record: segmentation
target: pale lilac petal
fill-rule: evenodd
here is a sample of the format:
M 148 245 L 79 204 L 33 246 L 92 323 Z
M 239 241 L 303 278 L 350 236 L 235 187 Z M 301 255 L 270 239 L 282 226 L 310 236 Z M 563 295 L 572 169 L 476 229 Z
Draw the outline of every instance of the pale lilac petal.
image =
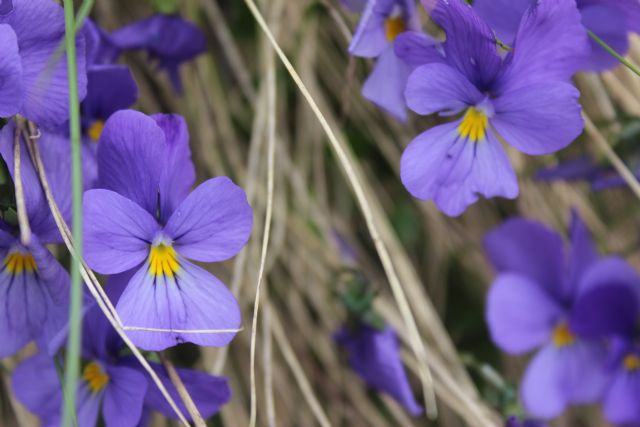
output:
M 581 133 L 584 125 L 581 115 L 581 107 L 578 101 L 579 91 L 569 83 L 551 81 L 534 84 L 504 93 L 493 101 L 495 116 L 491 118 L 491 123 L 506 142 L 524 153 L 534 155 L 548 154 L 559 150 L 565 147 L 575 140 Z
M 406 121 L 407 117 L 404 94 L 405 89 L 409 75 L 411 71 L 411 67 L 398 58 L 395 53 L 393 46 L 389 45 L 378 58 L 376 63 L 371 73 L 363 85 L 362 96 L 402 121 Z
M 225 260 L 237 254 L 248 241 L 251 233 L 253 218 L 253 214 L 243 190 L 226 177 L 219 177 L 206 181 L 198 186 L 180 205 L 172 215 L 165 228 L 165 232 L 174 240 L 176 249 L 182 256 L 192 259 L 205 262 L 212 262 Z
M 105 390 L 102 412 L 107 427 L 136 427 L 141 419 L 148 382 L 144 375 L 137 370 L 129 367 L 119 366 L 118 367 L 110 366 L 106 368 L 109 376 L 109 383 Z
M 509 91 L 536 83 L 540 83 L 556 81 L 567 81 L 579 68 L 584 57 L 589 54 L 589 46 L 586 32 L 581 23 L 581 17 L 574 1 L 561 0 L 540 0 L 535 7 L 528 9 L 521 20 L 512 51 L 507 55 L 504 66 L 501 71 L 497 85 L 501 91 Z M 536 92 L 540 95 L 545 92 Z
M 603 394 L 607 381 L 607 376 L 604 369 L 606 358 L 606 350 L 598 344 L 578 341 L 573 344 L 558 348 L 551 344 L 544 347 L 531 361 L 524 375 L 521 387 L 521 394 L 525 408 L 532 415 L 547 419 L 560 415 L 569 404 L 587 404 L 597 402 Z
M 220 330 L 237 329 L 240 325 L 240 309 L 232 293 L 213 275 L 179 257 L 180 269 L 173 279 L 163 275 L 155 278 L 151 274 L 147 263 L 134 275 L 119 300 L 116 308 L 124 325 L 128 327 L 149 328 L 184 331 L 191 330 Z M 208 333 L 128 331 L 128 335 L 136 345 L 146 350 L 157 351 L 185 342 L 192 342 L 199 345 L 210 346 L 225 346 L 235 336 L 235 332 Z
M 620 369 L 615 375 L 608 389 L 603 402 L 603 409 L 605 418 L 610 422 L 617 425 L 625 425 L 633 423 L 640 423 L 640 406 L 639 402 L 640 396 L 640 371 L 629 371 Z
M 507 221 L 487 234 L 484 240 L 484 245 L 487 256 L 494 267 L 499 273 L 517 273 L 526 277 L 545 288 L 548 294 L 555 296 L 558 301 L 563 300 L 559 285 L 564 277 L 564 262 L 565 258 L 562 239 L 558 234 L 541 223 L 521 218 L 515 218 Z
M 122 110 L 113 114 L 106 122 L 98 144 L 98 163 L 100 187 L 114 191 L 140 205 L 151 214 L 155 216 L 158 200 L 159 184 L 164 160 L 166 143 L 164 133 L 153 119 L 139 112 L 131 110 Z
M 511 273 L 504 273 L 497 276 L 488 294 L 486 310 L 487 321 L 493 342 L 504 351 L 514 354 L 519 354 L 527 352 L 541 345 L 550 338 L 553 328 L 564 316 L 564 310 L 541 286 L 525 276 Z
M 149 253 L 149 245 L 160 228 L 154 218 L 137 204 L 113 191 L 98 189 L 87 191 L 84 196 L 84 214 L 85 258 L 92 268 L 102 274 L 115 274 L 134 268 L 145 260 Z
M 518 193 L 517 181 L 508 159 L 501 146 L 489 131 L 484 139 L 474 143 L 460 137 L 457 129 L 461 121 L 448 124 L 434 127 L 415 138 L 402 155 L 401 164 L 401 178 L 404 185 L 414 197 L 424 200 L 433 200 L 444 213 L 451 216 L 458 216 L 470 205 L 476 202 L 481 195 L 487 198 L 498 196 L 514 199 Z
M 450 111 L 457 112 L 469 106 L 474 106 L 482 101 L 484 97 L 472 83 L 462 74 L 455 69 L 445 64 L 433 63 L 420 66 L 412 72 L 408 80 L 405 94 L 408 107 L 417 113 L 426 115 L 442 111 Z
M 18 50 L 18 44 L 16 34 L 10 26 L 5 24 L 0 24 L 0 48 L 3 54 L 0 58 L 0 97 L 0 117 L 9 117 L 18 113 L 21 107 L 23 94 L 22 73 L 22 67 Z

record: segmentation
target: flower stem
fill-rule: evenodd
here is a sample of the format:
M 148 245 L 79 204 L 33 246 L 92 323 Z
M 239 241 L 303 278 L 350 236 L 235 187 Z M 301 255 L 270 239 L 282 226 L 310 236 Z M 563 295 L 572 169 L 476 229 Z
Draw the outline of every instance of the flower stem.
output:
M 80 273 L 80 257 L 82 253 L 82 193 L 83 189 L 80 150 L 80 113 L 77 80 L 75 22 L 73 0 L 64 0 L 65 30 L 65 43 L 67 58 L 69 93 L 69 114 L 71 149 L 72 179 L 72 220 L 73 236 L 76 246 L 76 252 L 77 256 L 72 259 L 71 268 L 71 282 L 68 341 L 66 354 L 64 394 L 65 398 L 63 423 L 65 427 L 72 427 L 75 410 L 76 390 L 80 372 L 80 357 L 81 339 L 82 283 Z
M 609 53 L 620 61 L 624 65 L 637 75 L 640 76 L 640 70 L 618 53 L 603 40 L 594 33 L 588 29 L 588 35 L 597 43 Z

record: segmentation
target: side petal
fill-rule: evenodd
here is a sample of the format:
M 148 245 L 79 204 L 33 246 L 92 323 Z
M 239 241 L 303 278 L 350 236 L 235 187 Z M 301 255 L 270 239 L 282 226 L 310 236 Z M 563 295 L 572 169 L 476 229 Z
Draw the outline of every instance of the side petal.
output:
M 623 425 L 632 424 L 640 422 L 640 405 L 638 405 L 638 396 L 640 396 L 640 376 L 637 370 L 629 372 L 621 369 L 614 376 L 603 401 L 603 409 L 605 417 L 609 422 L 618 425 Z
M 83 205 L 84 213 L 85 257 L 90 266 L 101 274 L 111 274 L 120 273 L 133 268 L 142 263 L 148 255 L 151 242 L 154 236 L 159 230 L 159 226 L 153 217 L 146 211 L 130 200 L 112 191 L 96 189 L 85 192 Z
M 148 383 L 147 378 L 137 370 L 133 368 L 122 366 L 110 366 L 106 369 L 109 376 L 109 383 L 105 390 L 102 412 L 107 427 L 136 427 L 141 419 Z
M 396 56 L 393 46 L 389 45 L 382 53 L 377 60 L 375 66 L 363 86 L 362 93 L 364 97 L 400 120 L 404 122 L 407 118 L 405 97 L 404 96 L 405 89 L 411 68 Z
M 563 316 L 564 312 L 563 308 L 547 294 L 543 288 L 525 276 L 511 273 L 504 273 L 497 277 L 488 293 L 486 311 L 487 324 L 493 341 L 499 347 L 510 354 L 519 354 L 527 352 L 539 346 L 549 339 L 554 327 Z
M 42 353 L 39 353 L 24 360 L 14 369 L 11 380 L 13 393 L 20 402 L 32 413 L 38 416 L 45 425 L 58 425 L 62 406 L 62 391 L 60 382 L 53 359 Z
M 231 391 L 226 378 L 209 375 L 205 373 L 194 370 L 176 368 L 177 372 L 199 411 L 205 419 L 215 415 L 223 405 L 227 403 L 231 398 Z M 155 385 L 149 385 L 145 399 L 145 404 L 152 409 L 159 412 L 168 417 L 174 419 L 176 418 L 176 414 L 166 401 Z M 150 362 L 150 364 L 157 374 L 184 414 L 187 414 L 186 409 L 175 388 L 168 377 L 163 367 L 158 364 Z
M 579 68 L 583 60 L 589 53 L 589 46 L 586 32 L 581 22 L 581 16 L 574 1 L 558 0 L 540 0 L 535 7 L 527 9 L 520 23 L 512 50 L 506 58 L 497 83 L 498 91 L 512 90 L 535 83 L 551 81 L 567 81 Z
M 385 27 L 385 19 L 390 15 L 395 4 L 395 0 L 369 0 L 366 5 L 362 14 L 356 31 L 349 46 L 349 54 L 356 56 L 372 58 L 379 56 L 390 43 L 386 36 Z
M 490 262 L 499 273 L 517 273 L 530 279 L 546 288 L 547 292 L 556 296 L 558 300 L 562 300 L 558 284 L 562 281 L 564 273 L 564 254 L 562 237 L 539 222 L 520 218 L 514 218 L 507 221 L 487 234 L 484 239 L 484 248 Z
M 514 198 L 518 195 L 517 181 L 508 159 L 502 148 L 490 131 L 480 140 L 473 142 L 461 137 L 458 129 L 461 121 L 434 127 L 420 135 L 406 148 L 401 160 L 401 178 L 404 185 L 413 196 L 423 200 L 433 200 L 442 212 L 450 216 L 459 216 L 470 205 L 476 202 L 481 195 L 487 198 L 498 196 Z
M 135 344 L 146 350 L 157 351 L 185 342 L 190 342 L 205 346 L 224 346 L 234 338 L 236 332 L 207 332 L 191 333 L 187 331 L 233 330 L 239 328 L 241 316 L 239 306 L 232 293 L 213 275 L 179 257 L 180 268 L 173 278 L 162 276 L 155 277 L 150 273 L 147 263 L 135 274 L 120 298 L 116 308 L 125 327 L 156 329 L 164 331 L 142 330 L 129 330 L 127 334 Z
M 438 45 L 435 39 L 424 33 L 416 31 L 405 31 L 397 36 L 394 42 L 394 49 L 397 57 L 409 65 L 416 66 L 437 62 L 444 62 L 444 57 L 441 51 L 441 46 Z
M 581 107 L 578 101 L 579 91 L 569 83 L 550 81 L 534 84 L 504 93 L 493 101 L 495 116 L 491 119 L 491 123 L 502 137 L 511 145 L 524 153 L 534 155 L 548 154 L 559 150 L 565 147 L 575 140 L 581 133 L 584 125 L 581 115 Z
M 174 240 L 174 247 L 182 256 L 199 261 L 208 262 L 223 261 L 237 254 L 248 241 L 250 236 L 253 222 L 253 214 L 243 190 L 226 177 L 219 177 L 206 181 L 198 186 L 180 205 L 170 218 L 165 228 L 165 232 Z
M 0 60 L 0 76 L 2 76 L 0 83 L 0 117 L 9 117 L 18 113 L 21 107 L 23 94 L 22 73 L 22 67 L 18 50 L 18 44 L 16 34 L 10 26 L 5 24 L 0 24 L 0 48 L 3 54 Z
M 139 112 L 131 110 L 122 110 L 113 114 L 107 121 L 102 132 L 98 146 L 98 159 L 99 181 L 100 187 L 114 191 L 135 202 L 154 216 L 157 206 L 159 185 L 166 145 L 164 132 L 153 119 Z
M 408 79 L 405 95 L 409 108 L 419 114 L 426 115 L 442 111 L 457 112 L 469 106 L 473 106 L 481 102 L 484 97 L 466 77 L 455 69 L 445 64 L 433 63 L 420 66 L 412 72 Z

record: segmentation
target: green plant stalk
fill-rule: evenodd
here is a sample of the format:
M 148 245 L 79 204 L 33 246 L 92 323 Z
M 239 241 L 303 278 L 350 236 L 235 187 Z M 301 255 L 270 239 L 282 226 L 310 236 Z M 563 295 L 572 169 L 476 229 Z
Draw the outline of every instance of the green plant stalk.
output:
M 69 91 L 69 111 L 71 146 L 72 180 L 72 230 L 78 256 L 82 255 L 82 193 L 83 189 L 80 150 L 80 115 L 77 78 L 75 34 L 75 21 L 73 5 L 73 0 L 64 0 L 65 30 L 65 43 L 67 55 L 67 60 Z M 68 341 L 65 362 L 64 407 L 63 426 L 72 427 L 75 412 L 76 392 L 77 385 L 80 374 L 81 322 L 82 298 L 82 283 L 80 273 L 80 260 L 74 256 L 71 265 L 71 282 Z
M 594 33 L 588 29 L 588 35 L 597 43 L 609 53 L 620 61 L 624 65 L 634 73 L 640 77 L 640 70 L 637 68 L 618 53 L 599 37 Z
M 88 16 L 93 6 L 95 0 L 85 0 L 80 6 L 77 14 L 75 20 L 74 27 L 76 35 L 80 31 L 85 20 Z

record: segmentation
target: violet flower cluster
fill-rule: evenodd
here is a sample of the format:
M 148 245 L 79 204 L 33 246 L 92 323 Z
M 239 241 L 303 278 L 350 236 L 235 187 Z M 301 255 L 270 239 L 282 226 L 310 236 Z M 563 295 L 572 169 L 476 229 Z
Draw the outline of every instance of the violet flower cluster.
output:
M 486 316 L 492 339 L 498 347 L 511 354 L 524 354 L 536 350 L 524 374 L 521 384 L 521 398 L 527 413 L 536 418 L 550 419 L 560 415 L 568 406 L 602 403 L 605 417 L 612 423 L 622 425 L 640 423 L 640 413 L 638 409 L 640 362 L 636 340 L 640 289 L 640 276 L 620 257 L 600 257 L 586 227 L 578 215 L 574 212 L 571 225 L 569 251 L 560 235 L 537 222 L 521 218 L 510 220 L 489 233 L 484 240 L 487 256 L 498 273 L 488 294 Z

